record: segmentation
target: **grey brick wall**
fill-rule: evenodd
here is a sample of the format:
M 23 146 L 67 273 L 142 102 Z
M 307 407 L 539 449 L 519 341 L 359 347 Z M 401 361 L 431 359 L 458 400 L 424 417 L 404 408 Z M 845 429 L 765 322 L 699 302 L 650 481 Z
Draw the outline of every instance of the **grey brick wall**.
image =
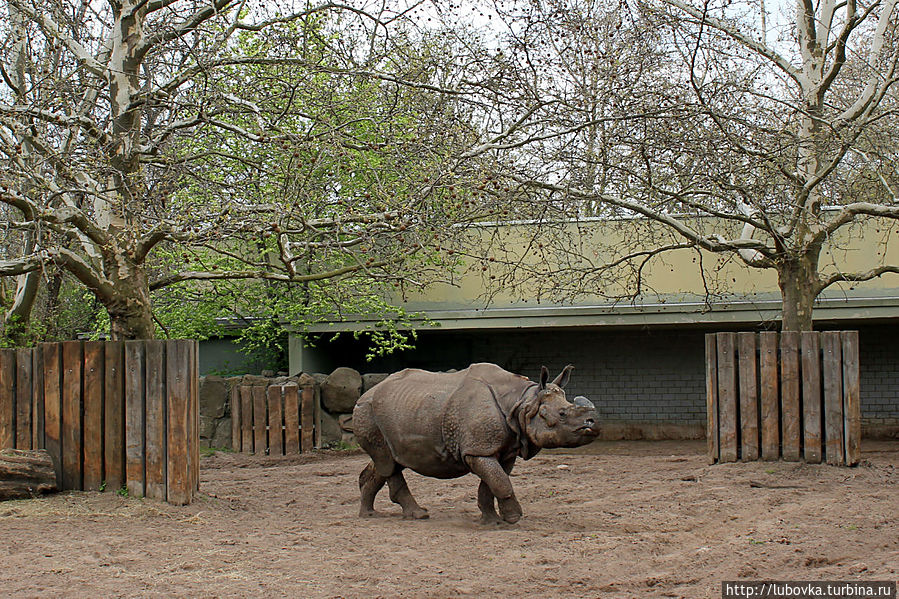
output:
M 581 394 L 593 399 L 604 422 L 640 422 L 654 424 L 701 425 L 705 423 L 705 387 L 704 334 L 712 330 L 693 329 L 610 330 L 584 328 L 580 330 L 550 331 L 484 331 L 477 333 L 433 330 L 420 332 L 416 350 L 366 364 L 361 358 L 361 351 L 345 345 L 334 348 L 334 355 L 340 357 L 341 365 L 352 365 L 364 372 L 388 372 L 411 366 L 434 370 L 460 369 L 473 362 L 488 361 L 535 379 L 544 363 L 554 377 L 568 362 L 576 365 L 567 391 L 570 396 Z M 860 327 L 861 401 L 863 425 L 899 425 L 899 343 L 899 324 Z
M 863 424 L 886 425 L 899 425 L 899 325 L 885 324 L 881 326 L 859 328 L 859 334 L 861 406 Z

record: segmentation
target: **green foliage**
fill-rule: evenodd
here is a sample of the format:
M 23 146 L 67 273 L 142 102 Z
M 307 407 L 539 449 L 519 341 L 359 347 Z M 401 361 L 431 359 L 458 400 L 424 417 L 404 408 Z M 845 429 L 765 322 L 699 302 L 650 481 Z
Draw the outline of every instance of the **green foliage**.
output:
M 474 198 L 463 193 L 452 157 L 469 134 L 440 95 L 362 75 L 347 76 L 329 44 L 339 39 L 340 22 L 319 17 L 272 27 L 263 35 L 244 31 L 230 51 L 243 56 L 302 59 L 298 62 L 239 63 L 216 71 L 216 83 L 223 96 L 241 97 L 244 103 L 229 104 L 216 118 L 221 126 L 203 128 L 173 144 L 176 159 L 192 162 L 192 171 L 184 174 L 169 199 L 169 209 L 191 229 L 222 230 L 223 234 L 159 245 L 151 256 L 153 270 L 161 276 L 185 270 L 219 273 L 268 271 L 285 279 L 310 278 L 307 282 L 268 281 L 243 279 L 177 283 L 154 291 L 152 298 L 160 336 L 203 339 L 237 333 L 245 352 L 271 362 L 287 355 L 285 327 L 302 333 L 317 323 L 363 317 L 372 325 L 355 336 L 368 340 L 369 359 L 413 346 L 413 318 L 388 299 L 447 275 L 459 261 L 444 239 L 454 233 L 451 225 L 465 220 L 475 207 Z M 406 63 L 411 74 L 420 69 L 423 77 L 442 50 L 433 43 L 417 45 L 410 40 L 407 46 L 400 45 L 402 55 L 381 58 Z M 285 254 L 294 256 L 285 266 Z

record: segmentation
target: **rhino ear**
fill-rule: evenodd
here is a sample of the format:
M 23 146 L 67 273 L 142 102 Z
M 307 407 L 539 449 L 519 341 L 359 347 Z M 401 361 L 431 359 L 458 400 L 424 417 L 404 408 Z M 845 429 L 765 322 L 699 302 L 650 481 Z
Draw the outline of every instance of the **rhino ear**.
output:
M 553 384 L 563 388 L 566 386 L 569 380 L 571 370 L 573 370 L 573 365 L 569 364 L 563 370 L 553 381 Z
M 539 383 L 540 390 L 545 389 L 548 378 L 549 371 L 545 366 L 541 366 L 541 371 Z

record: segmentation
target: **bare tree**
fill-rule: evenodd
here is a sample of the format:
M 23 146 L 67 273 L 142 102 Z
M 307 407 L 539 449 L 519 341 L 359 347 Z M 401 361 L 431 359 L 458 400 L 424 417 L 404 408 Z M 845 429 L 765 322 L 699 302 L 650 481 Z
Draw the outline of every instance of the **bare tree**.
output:
M 474 207 L 457 205 L 453 186 L 459 184 L 458 159 L 473 142 L 467 114 L 448 104 L 479 82 L 454 79 L 440 48 L 414 27 L 415 4 L 390 10 L 381 5 L 300 2 L 256 3 L 240 0 L 120 0 L 105 2 L 6 0 L 11 19 L 0 27 L 0 70 L 5 88 L 0 94 L 0 203 L 6 207 L 4 229 L 18 238 L 16 250 L 0 261 L 0 276 L 22 276 L 22 290 L 50 262 L 67 271 L 93 292 L 108 312 L 112 338 L 151 338 L 155 335 L 150 292 L 183 282 L 252 279 L 301 283 L 363 275 L 403 284 L 422 282 L 404 270 L 410 258 L 432 242 L 424 237 L 447 223 L 476 216 Z M 420 262 L 419 273 L 438 271 L 439 260 Z
M 638 75 L 605 99 L 598 115 L 625 123 L 604 139 L 600 153 L 583 138 L 594 118 L 582 118 L 576 132 L 569 120 L 557 120 L 546 134 L 555 153 L 541 146 L 509 172 L 509 179 L 550 203 L 604 206 L 595 214 L 642 216 L 658 224 L 658 238 L 640 239 L 594 269 L 630 261 L 640 263 L 664 250 L 688 247 L 734 256 L 750 267 L 776 270 L 783 299 L 783 330 L 811 330 L 813 302 L 828 287 L 899 272 L 899 267 L 873 257 L 869 268 L 853 272 L 824 253 L 843 244 L 851 227 L 873 220 L 884 220 L 885 243 L 899 213 L 896 160 L 899 17 L 895 0 L 797 2 L 792 20 L 759 23 L 757 3 L 668 0 L 610 4 L 586 2 L 529 3 L 523 30 L 547 29 L 544 38 L 564 45 L 551 53 L 558 64 L 535 61 L 535 69 L 550 63 L 546 80 L 572 93 L 568 105 L 583 106 L 596 96 L 558 74 L 571 73 L 577 53 L 597 46 L 596 36 L 611 38 L 608 31 L 585 25 L 620 18 L 620 35 L 652 41 L 639 52 L 597 57 Z M 587 168 L 605 173 L 603 186 L 586 181 L 582 174 Z M 553 98 L 543 86 L 531 86 L 543 98 Z M 569 22 L 585 23 L 573 33 Z M 570 158 L 561 154 L 562 147 L 573 150 Z M 619 78 L 606 78 L 609 88 Z

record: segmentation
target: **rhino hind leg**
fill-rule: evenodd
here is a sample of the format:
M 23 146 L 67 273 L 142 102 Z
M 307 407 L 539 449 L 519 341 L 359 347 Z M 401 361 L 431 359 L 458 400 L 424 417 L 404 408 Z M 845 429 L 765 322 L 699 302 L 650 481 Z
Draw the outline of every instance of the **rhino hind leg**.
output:
M 390 499 L 402 507 L 404 519 L 423 519 L 429 517 L 427 510 L 418 505 L 411 493 L 402 472 L 403 467 L 396 462 L 383 436 L 371 419 L 370 411 L 359 408 L 354 414 L 354 424 L 360 444 L 372 460 L 360 474 L 359 481 L 361 497 L 360 516 L 369 517 L 378 515 L 373 506 L 375 497 L 386 482 L 388 486 Z M 357 413 L 360 422 L 358 428 L 356 423 Z
M 359 482 L 361 496 L 360 517 L 371 517 L 379 515 L 374 508 L 374 498 L 387 481 L 387 477 L 379 475 L 373 461 L 369 463 L 364 470 L 360 473 Z
M 424 519 L 429 517 L 428 511 L 417 503 L 408 487 L 401 468 L 397 468 L 395 472 L 387 480 L 390 499 L 401 506 L 403 510 L 403 518 L 408 519 Z

